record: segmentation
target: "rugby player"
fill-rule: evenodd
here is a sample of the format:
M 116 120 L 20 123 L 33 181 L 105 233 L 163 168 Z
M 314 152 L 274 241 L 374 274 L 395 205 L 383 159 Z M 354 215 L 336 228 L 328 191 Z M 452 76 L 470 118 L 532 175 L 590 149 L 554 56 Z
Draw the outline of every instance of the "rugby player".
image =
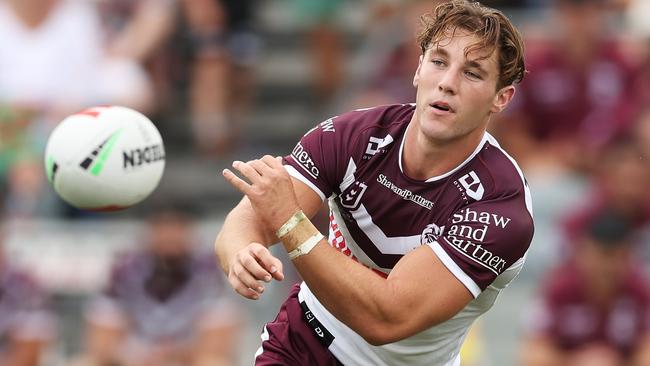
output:
M 270 253 L 268 246 L 281 241 L 304 282 L 294 287 L 275 320 L 265 326 L 255 365 L 460 365 L 459 349 L 473 321 L 493 305 L 498 295 L 520 272 L 534 232 L 529 190 L 519 167 L 486 130 L 491 116 L 504 110 L 515 94 L 515 85 L 525 75 L 523 40 L 514 26 L 501 12 L 472 2 L 456 0 L 441 4 L 423 18 L 423 27 L 418 38 L 422 51 L 412 83 L 417 91 L 415 103 L 383 106 L 349 112 L 321 123 L 305 134 L 290 154 L 282 159 L 269 156 L 247 162 L 234 161 L 233 167 L 241 176 L 226 168 L 224 178 L 246 196 L 229 214 L 215 242 L 215 251 L 233 289 L 245 298 L 258 299 L 264 291 L 264 282 L 283 279 L 282 262 Z M 326 239 L 309 220 L 326 200 L 331 211 L 329 232 Z

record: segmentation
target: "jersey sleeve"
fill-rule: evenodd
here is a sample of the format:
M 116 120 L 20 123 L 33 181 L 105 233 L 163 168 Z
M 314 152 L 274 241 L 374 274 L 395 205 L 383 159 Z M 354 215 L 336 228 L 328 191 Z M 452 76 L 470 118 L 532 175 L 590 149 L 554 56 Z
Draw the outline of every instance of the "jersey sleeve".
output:
M 321 199 L 325 200 L 339 189 L 340 181 L 344 175 L 347 164 L 346 159 L 351 155 L 351 147 L 354 137 L 348 130 L 349 118 L 341 116 L 329 119 L 321 123 L 307 132 L 295 146 L 290 154 L 284 158 L 285 167 L 291 176 L 303 182 L 317 193 Z
M 471 292 L 476 297 L 491 284 L 500 275 L 511 268 L 515 269 L 513 277 L 518 273 L 533 236 L 533 227 L 532 218 L 527 210 L 522 198 L 515 194 L 513 197 L 475 202 L 458 210 L 448 219 L 440 237 L 435 241 L 429 244 L 443 263 Z

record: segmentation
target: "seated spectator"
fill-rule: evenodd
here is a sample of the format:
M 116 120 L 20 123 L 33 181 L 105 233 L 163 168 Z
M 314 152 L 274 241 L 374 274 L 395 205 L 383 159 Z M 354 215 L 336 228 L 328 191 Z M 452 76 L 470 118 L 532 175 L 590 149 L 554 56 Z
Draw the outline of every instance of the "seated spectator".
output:
M 520 364 L 526 366 L 601 366 L 650 365 L 650 294 L 649 285 L 632 257 L 633 230 L 629 220 L 609 209 L 604 209 L 592 217 L 579 239 L 579 249 L 572 258 L 549 274 L 539 301 L 528 316 L 528 330 L 520 356 Z
M 313 67 L 312 72 L 314 78 L 313 83 L 316 94 L 321 100 L 327 100 L 333 96 L 341 86 L 344 76 L 344 47 L 342 34 L 336 23 L 336 19 L 341 15 L 342 0 L 291 0 L 296 16 L 306 33 L 310 56 Z
M 417 33 L 421 14 L 431 10 L 443 0 L 413 0 L 405 3 L 384 0 L 372 5 L 368 22 L 367 39 L 360 55 L 365 61 L 359 86 L 360 90 L 348 98 L 346 108 L 363 108 L 373 105 L 377 105 L 397 103 L 410 103 L 415 101 L 416 91 L 412 84 L 413 75 L 417 67 L 417 63 L 412 61 L 418 59 L 422 49 L 413 41 L 413 34 Z
M 253 26 L 254 0 L 185 0 L 181 2 L 183 16 L 181 22 L 178 35 L 188 42 L 188 69 L 190 73 L 188 90 L 190 118 L 195 145 L 201 153 L 210 156 L 215 153 L 228 152 L 236 147 L 250 104 L 252 94 L 254 77 L 254 64 L 257 60 L 259 41 Z
M 55 321 L 52 313 L 47 304 L 47 297 L 44 292 L 29 275 L 10 266 L 3 250 L 3 244 L 4 234 L 2 224 L 0 222 L 0 366 L 37 366 L 43 364 L 48 347 L 55 339 Z
M 563 223 L 568 246 L 562 250 L 572 252 L 582 233 L 596 214 L 606 207 L 613 209 L 620 215 L 626 218 L 634 230 L 641 230 L 650 223 L 650 193 L 647 188 L 650 183 L 650 162 L 648 158 L 647 144 L 644 140 L 640 132 L 633 136 L 622 136 L 608 143 L 596 156 L 599 163 L 592 172 L 590 189 L 583 199 L 584 204 L 570 214 Z
M 122 257 L 116 261 L 107 289 L 90 304 L 85 315 L 88 322 L 85 353 L 78 365 L 124 365 L 177 366 L 230 365 L 234 363 L 239 329 L 241 325 L 240 315 L 226 295 L 229 291 L 221 282 L 222 274 L 218 271 L 211 253 L 202 251 L 193 245 L 191 218 L 180 211 L 167 209 L 154 213 L 148 220 L 147 245 Z

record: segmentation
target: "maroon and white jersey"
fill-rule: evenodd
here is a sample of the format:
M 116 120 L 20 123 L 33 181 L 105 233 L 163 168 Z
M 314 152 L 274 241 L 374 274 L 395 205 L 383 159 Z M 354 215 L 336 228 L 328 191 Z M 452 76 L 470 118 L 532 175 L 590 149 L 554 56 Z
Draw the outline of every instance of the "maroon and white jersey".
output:
M 585 274 L 578 270 L 575 262 L 570 262 L 554 270 L 543 291 L 542 296 L 533 307 L 527 317 L 530 321 L 528 325 L 528 332 L 534 335 L 542 335 L 553 341 L 557 347 L 566 351 L 575 350 L 587 345 L 602 344 L 610 346 L 624 357 L 630 356 L 634 352 L 642 339 L 650 333 L 650 293 L 648 280 L 641 275 L 640 271 L 631 266 L 617 288 L 617 293 L 613 295 L 608 306 L 598 306 L 589 300 L 585 284 Z
M 311 187 L 323 200 L 327 199 L 331 210 L 329 236 L 330 244 L 351 258 L 371 268 L 379 275 L 386 276 L 403 255 L 420 245 L 428 245 L 445 265 L 468 289 L 476 298 L 452 319 L 404 340 L 378 347 L 369 344 L 329 313 L 303 282 L 299 299 L 305 301 L 316 317 L 336 337 L 328 349 L 344 364 L 355 365 L 431 364 L 440 365 L 459 365 L 459 349 L 473 320 L 492 306 L 498 294 L 520 271 L 533 234 L 533 225 L 530 195 L 524 178 L 515 161 L 503 151 L 493 137 L 486 133 L 474 152 L 461 164 L 445 174 L 424 180 L 411 179 L 403 171 L 402 153 L 404 148 L 404 137 L 415 107 L 408 104 L 385 106 L 351 112 L 325 121 L 308 132 L 285 159 L 286 168 L 291 175 Z
M 130 331 L 126 351 L 136 357 L 139 352 L 146 351 L 150 346 L 162 343 L 183 344 L 193 341 L 199 330 L 217 327 L 236 321 L 234 306 L 222 276 L 215 267 L 213 255 L 206 251 L 196 251 L 183 258 L 179 258 L 173 263 L 159 259 L 148 251 L 139 251 L 121 256 L 114 265 L 106 290 L 90 304 L 87 315 L 91 321 L 104 326 L 126 328 Z

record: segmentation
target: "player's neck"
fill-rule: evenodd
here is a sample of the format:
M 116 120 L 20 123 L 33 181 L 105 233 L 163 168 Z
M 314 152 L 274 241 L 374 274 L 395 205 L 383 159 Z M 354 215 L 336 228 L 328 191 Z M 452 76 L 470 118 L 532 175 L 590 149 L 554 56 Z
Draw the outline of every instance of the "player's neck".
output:
M 485 131 L 482 129 L 478 129 L 470 134 L 456 140 L 443 142 L 433 141 L 425 136 L 414 126 L 410 126 L 406 134 L 402 159 L 404 172 L 412 179 L 423 180 L 442 175 L 454 169 L 466 160 L 476 149 L 483 138 Z

